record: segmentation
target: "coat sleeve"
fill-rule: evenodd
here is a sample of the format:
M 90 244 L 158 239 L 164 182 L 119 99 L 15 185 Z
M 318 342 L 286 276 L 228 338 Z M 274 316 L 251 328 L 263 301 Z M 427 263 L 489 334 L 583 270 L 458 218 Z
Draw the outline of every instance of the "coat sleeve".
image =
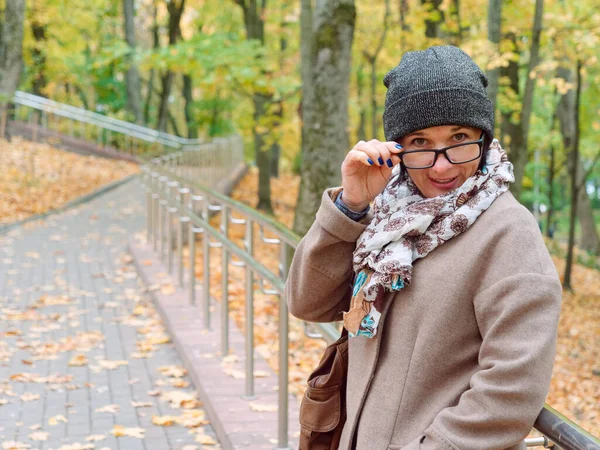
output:
M 479 355 L 480 370 L 471 377 L 469 389 L 462 394 L 457 405 L 443 409 L 419 438 L 410 443 L 402 450 L 430 450 L 505 449 L 518 444 L 527 436 L 544 404 L 549 388 L 555 353 L 558 319 L 562 294 L 562 289 L 557 277 L 538 273 L 521 273 L 501 280 L 477 295 L 474 300 L 475 313 L 482 339 Z
M 314 223 L 297 248 L 291 265 L 286 283 L 285 292 L 290 312 L 294 316 L 304 320 L 315 322 L 329 322 L 342 319 L 342 311 L 348 311 L 353 271 L 352 258 L 357 240 L 371 218 L 370 214 L 359 222 L 355 222 L 342 213 L 334 204 L 333 200 L 339 192 L 339 188 L 325 191 Z

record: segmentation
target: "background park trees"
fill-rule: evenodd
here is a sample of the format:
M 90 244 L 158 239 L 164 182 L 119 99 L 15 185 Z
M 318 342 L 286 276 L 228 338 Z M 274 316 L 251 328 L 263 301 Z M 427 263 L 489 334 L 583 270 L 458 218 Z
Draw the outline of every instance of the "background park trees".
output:
M 398 63 L 403 52 L 438 44 L 454 44 L 466 50 L 485 70 L 490 78 L 490 93 L 496 104 L 496 136 L 508 150 L 518 178 L 512 192 L 537 215 L 545 232 L 567 240 L 570 207 L 574 205 L 575 237 L 582 249 L 599 253 L 600 159 L 600 16 L 595 1 L 537 0 L 472 0 L 464 3 L 457 0 L 228 0 L 0 0 L 0 92 L 9 99 L 21 58 L 17 42 L 23 32 L 21 89 L 182 136 L 206 138 L 239 132 L 245 139 L 248 161 L 255 161 L 261 170 L 258 208 L 271 211 L 270 178 L 280 170 L 296 170 L 302 177 L 295 227 L 302 234 L 312 222 L 322 188 L 338 182 L 340 161 L 357 139 L 383 139 L 381 119 L 385 89 L 381 81 L 386 72 Z

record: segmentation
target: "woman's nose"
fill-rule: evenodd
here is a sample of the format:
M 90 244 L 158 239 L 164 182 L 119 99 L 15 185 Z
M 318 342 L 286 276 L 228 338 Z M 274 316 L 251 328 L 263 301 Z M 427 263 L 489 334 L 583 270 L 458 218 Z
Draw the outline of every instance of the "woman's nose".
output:
M 434 165 L 431 169 L 437 173 L 443 173 L 450 169 L 452 165 L 444 154 L 439 154 L 436 161 Z

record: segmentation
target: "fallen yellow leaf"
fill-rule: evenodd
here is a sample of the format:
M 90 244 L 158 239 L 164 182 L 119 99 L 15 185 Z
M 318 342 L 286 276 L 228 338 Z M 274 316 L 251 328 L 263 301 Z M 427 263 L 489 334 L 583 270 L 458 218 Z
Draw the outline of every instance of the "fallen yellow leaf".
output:
M 159 426 L 171 426 L 177 421 L 177 417 L 175 416 L 154 416 L 153 414 L 152 419 L 152 423 Z
M 86 356 L 82 354 L 78 354 L 78 355 L 73 356 L 69 362 L 69 366 L 84 366 L 88 364 L 88 360 Z
M 203 445 L 215 445 L 219 443 L 216 441 L 211 437 L 202 433 L 198 433 L 195 438 L 196 442 L 197 442 Z
M 59 421 L 65 423 L 69 422 L 68 421 L 67 418 L 62 415 L 57 415 L 48 419 L 48 424 L 52 426 L 58 425 L 58 423 Z
M 46 441 L 48 438 L 50 433 L 41 431 L 37 431 L 35 432 L 30 434 L 29 437 L 31 440 L 36 441 Z
M 273 404 L 266 404 L 250 403 L 249 405 L 252 410 L 258 412 L 273 412 L 278 410 L 278 409 L 277 405 Z
M 115 425 L 111 433 L 117 437 L 123 437 L 127 436 L 142 439 L 144 438 L 145 429 L 137 427 L 130 428 L 126 428 L 120 425 Z

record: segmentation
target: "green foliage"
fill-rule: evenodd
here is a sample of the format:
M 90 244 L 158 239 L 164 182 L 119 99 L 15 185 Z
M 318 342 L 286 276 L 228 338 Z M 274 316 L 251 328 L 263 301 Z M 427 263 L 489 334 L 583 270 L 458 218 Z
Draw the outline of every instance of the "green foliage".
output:
M 301 158 L 299 154 L 301 121 L 298 109 L 301 94 L 299 43 L 299 13 L 297 2 L 279 0 L 268 3 L 265 15 L 265 43 L 246 40 L 242 9 L 234 1 L 187 0 L 181 25 L 183 38 L 176 45 L 167 46 L 168 13 L 165 1 L 137 0 L 136 5 L 137 48 L 132 61 L 139 69 L 143 82 L 142 97 L 147 98 L 150 73 L 155 74 L 149 107 L 152 118 L 156 115 L 161 76 L 168 70 L 176 75 L 169 105 L 171 114 L 181 130 L 186 131 L 181 77 L 186 73 L 192 77 L 194 101 L 191 106 L 191 124 L 204 137 L 241 133 L 251 153 L 253 131 L 263 133 L 266 147 L 276 142 L 281 144 L 284 165 L 299 171 Z M 111 0 L 87 0 L 84 4 L 70 0 L 27 0 L 24 49 L 25 69 L 20 88 L 31 91 L 34 82 L 42 73 L 47 80 L 42 92 L 52 99 L 90 108 L 118 117 L 126 117 L 126 73 L 129 67 L 131 50 L 124 40 L 122 3 Z M 581 107 L 581 156 L 584 167 L 590 168 L 600 146 L 600 16 L 592 0 L 573 2 L 546 0 L 542 35 L 541 60 L 535 71 L 536 84 L 529 138 L 530 160 L 538 149 L 538 166 L 531 162 L 526 168 L 523 200 L 530 205 L 535 202 L 548 203 L 547 177 L 551 146 L 556 149 L 555 204 L 558 209 L 568 207 L 565 151 L 559 129 L 552 123 L 559 96 L 574 87 L 556 76 L 558 66 L 574 68 L 578 58 L 584 62 L 584 80 Z M 511 122 L 519 124 L 526 67 L 528 63 L 534 7 L 532 3 L 509 1 L 503 2 L 502 40 L 499 53 L 494 52 L 487 41 L 486 11 L 489 1 L 442 2 L 438 12 L 416 0 L 409 0 L 402 28 L 398 3 L 392 0 L 390 24 L 383 47 L 375 64 L 375 84 L 376 115 L 381 117 L 386 91 L 381 81 L 386 72 L 398 63 L 403 52 L 443 43 L 459 44 L 483 68 L 506 67 L 511 60 L 518 63 L 521 84 L 519 94 L 510 89 L 506 78 L 500 80 L 497 112 L 509 114 Z M 349 96 L 351 142 L 355 139 L 361 111 L 367 113 L 367 139 L 383 137 L 380 123 L 371 131 L 371 67 L 367 56 L 373 53 L 380 39 L 385 9 L 384 2 L 356 0 L 356 20 L 351 73 L 362 67 L 361 94 L 359 99 L 358 78 L 352 74 Z M 252 97 L 257 93 L 268 99 L 266 114 L 259 122 L 254 121 Z M 438 39 L 425 38 L 425 19 L 441 21 L 442 38 Z M 160 47 L 153 50 L 154 4 L 157 8 L 157 19 Z M 600 186 L 600 162 L 590 172 L 590 185 Z M 34 24 L 45 28 L 45 39 L 36 41 L 32 29 Z M 331 27 L 321 38 L 326 42 L 334 31 Z M 515 44 L 505 37 L 509 33 L 515 34 Z M 595 207 L 600 207 L 600 198 L 591 198 Z M 460 25 L 462 41 L 457 40 Z M 539 189 L 534 195 L 534 183 Z

